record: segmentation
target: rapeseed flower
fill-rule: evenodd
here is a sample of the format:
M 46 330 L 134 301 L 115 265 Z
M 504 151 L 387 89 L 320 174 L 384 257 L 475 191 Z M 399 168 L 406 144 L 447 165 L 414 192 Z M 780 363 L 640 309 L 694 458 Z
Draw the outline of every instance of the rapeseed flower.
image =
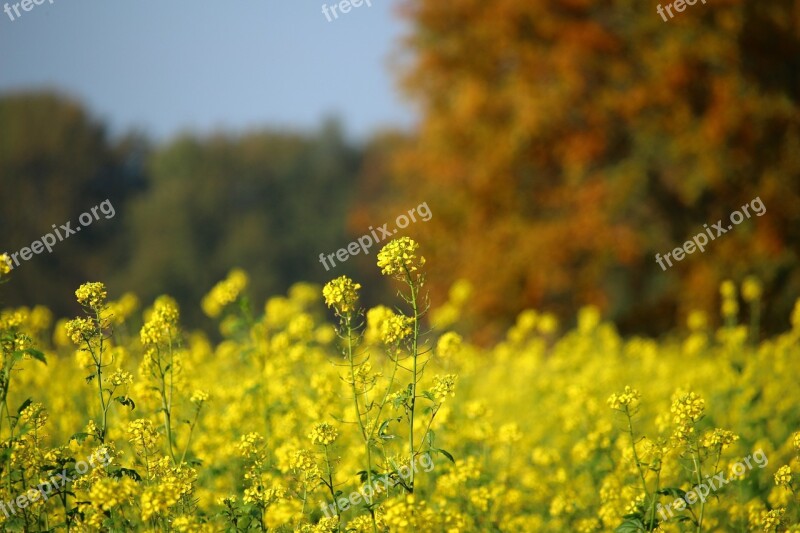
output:
M 323 288 L 323 294 L 326 305 L 330 308 L 334 308 L 339 315 L 344 316 L 356 311 L 358 300 L 358 290 L 361 289 L 361 285 L 354 282 L 346 276 L 342 276 L 327 283 Z
M 335 442 L 338 436 L 338 430 L 333 426 L 327 423 L 319 423 L 314 426 L 308 437 L 311 440 L 313 444 L 327 446 Z
M 786 465 L 780 467 L 774 475 L 774 479 L 777 486 L 790 487 L 792 480 L 792 474 L 790 466 Z
M 247 287 L 249 280 L 247 274 L 241 269 L 232 269 L 226 278 L 215 285 L 209 293 L 202 299 L 201 306 L 205 314 L 212 318 L 217 318 L 227 306 L 235 302 Z
M 12 265 L 11 260 L 7 254 L 2 254 L 0 257 L 0 278 L 5 275 L 9 274 L 13 269 Z
M 381 270 L 382 274 L 393 277 L 397 279 L 404 280 L 413 273 L 418 271 L 425 263 L 425 258 L 421 256 L 417 257 L 416 252 L 419 247 L 418 243 L 408 237 L 404 237 L 390 241 L 380 250 L 377 257 L 378 259 L 377 265 Z
M 107 292 L 104 284 L 100 282 L 91 282 L 81 285 L 75 292 L 75 294 L 79 303 L 83 306 L 97 311 L 101 309 L 105 304 L 107 296 Z

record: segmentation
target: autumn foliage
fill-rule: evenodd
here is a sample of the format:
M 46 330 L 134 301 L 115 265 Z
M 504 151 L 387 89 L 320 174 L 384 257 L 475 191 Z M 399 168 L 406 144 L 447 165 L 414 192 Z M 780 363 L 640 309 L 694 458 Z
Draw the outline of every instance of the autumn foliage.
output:
M 800 13 L 795 2 L 784 0 L 758 3 L 729 0 L 700 4 L 665 24 L 652 4 L 622 0 L 455 0 L 447 2 L 411 0 L 404 4 L 404 14 L 413 24 L 403 50 L 408 53 L 402 85 L 423 113 L 418 132 L 406 139 L 375 142 L 362 177 L 362 211 L 353 216 L 353 227 L 401 209 L 410 202 L 426 200 L 436 214 L 430 222 L 413 228 L 413 234 L 429 244 L 433 274 L 439 281 L 465 278 L 484 287 L 469 310 L 489 336 L 525 307 L 545 307 L 566 316 L 583 303 L 598 304 L 627 331 L 662 332 L 692 308 L 714 310 L 719 280 L 755 275 L 763 280 L 772 306 L 767 324 L 781 328 L 800 286 L 798 256 L 800 205 L 800 132 L 798 63 L 800 56 Z M 654 254 L 669 251 L 757 196 L 768 210 L 665 273 L 655 264 Z M 441 282 L 433 300 L 443 301 L 448 284 Z

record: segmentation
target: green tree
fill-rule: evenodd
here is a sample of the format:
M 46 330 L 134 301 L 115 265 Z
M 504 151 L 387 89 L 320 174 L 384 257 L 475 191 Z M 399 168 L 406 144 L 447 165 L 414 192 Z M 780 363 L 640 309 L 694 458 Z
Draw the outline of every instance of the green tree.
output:
M 74 230 L 79 215 L 107 199 L 116 208 L 114 217 L 106 220 L 103 215 L 88 228 L 56 244 L 52 252 L 34 256 L 13 271 L 11 283 L 5 287 L 2 305 L 29 305 L 33 303 L 46 303 L 59 313 L 74 314 L 74 299 L 71 288 L 89 279 L 100 279 L 117 270 L 125 259 L 125 237 L 121 234 L 124 205 L 144 182 L 137 162 L 145 149 L 140 139 L 130 136 L 115 143 L 110 140 L 102 124 L 91 118 L 80 104 L 59 95 L 50 93 L 8 94 L 0 99 L 0 229 L 0 252 L 14 253 L 56 228 L 69 221 Z
M 252 293 L 260 303 L 266 296 L 284 291 L 291 283 L 301 280 L 328 280 L 317 256 L 344 241 L 346 215 L 360 159 L 358 151 L 347 144 L 337 123 L 330 121 L 314 136 L 266 131 L 235 136 L 183 137 L 157 150 L 149 161 L 150 188 L 133 202 L 130 229 L 134 236 L 132 262 L 119 276 L 148 299 L 166 291 L 187 305 L 187 315 L 199 319 L 199 303 L 203 295 L 235 265 L 250 273 Z

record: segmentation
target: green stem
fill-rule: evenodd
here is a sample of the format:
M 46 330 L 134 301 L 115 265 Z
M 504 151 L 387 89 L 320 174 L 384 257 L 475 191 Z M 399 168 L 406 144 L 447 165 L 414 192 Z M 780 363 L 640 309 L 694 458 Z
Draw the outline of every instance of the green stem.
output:
M 183 463 L 190 444 L 193 433 L 194 428 L 198 420 L 200 411 L 202 407 L 202 403 L 197 407 L 194 419 L 190 426 L 190 431 L 183 451 L 181 457 L 180 463 Z
M 628 405 L 625 405 L 625 411 L 628 423 L 628 431 L 631 441 L 632 451 L 644 492 L 645 498 L 648 496 L 648 490 L 644 474 L 642 471 L 641 462 L 638 455 L 635 444 L 636 444 L 632 426 L 632 420 Z M 648 526 L 648 531 L 652 529 L 652 522 Z M 653 504 L 655 500 L 655 493 L 653 496 Z
M 338 520 L 341 522 L 341 514 L 335 494 L 333 480 L 333 476 L 328 455 L 328 446 L 324 444 L 326 466 L 328 475 L 328 488 L 329 488 Z
M 367 435 L 367 430 L 362 419 L 359 400 L 359 393 L 356 386 L 353 338 L 352 318 L 349 313 L 344 319 L 345 332 L 347 336 L 347 357 L 349 365 L 351 380 L 351 388 L 353 395 L 355 410 L 358 422 L 365 445 L 365 449 L 367 460 L 367 474 L 368 486 L 372 487 L 372 464 L 370 442 L 372 434 Z M 378 532 L 374 511 L 370 507 L 370 512 L 372 523 L 374 533 Z M 366 408 L 365 404 L 365 416 L 367 416 Z
M 695 446 L 694 450 L 693 461 L 698 484 L 699 486 L 702 482 L 701 462 L 699 455 L 699 446 Z M 704 511 L 705 503 L 704 498 L 700 504 L 700 508 L 699 517 L 697 523 L 696 533 L 700 533 L 702 530 L 702 523 L 704 515 Z
M 406 281 L 410 289 L 411 297 L 411 304 L 413 312 L 414 326 L 412 341 L 412 348 L 411 353 L 413 361 L 412 376 L 412 386 L 410 402 L 409 455 L 409 463 L 410 475 L 409 492 L 413 495 L 414 489 L 414 470 L 413 466 L 415 457 L 414 436 L 415 405 L 417 396 L 416 391 L 418 376 L 418 348 L 419 326 L 419 312 L 417 298 L 417 289 L 407 269 L 406 270 Z

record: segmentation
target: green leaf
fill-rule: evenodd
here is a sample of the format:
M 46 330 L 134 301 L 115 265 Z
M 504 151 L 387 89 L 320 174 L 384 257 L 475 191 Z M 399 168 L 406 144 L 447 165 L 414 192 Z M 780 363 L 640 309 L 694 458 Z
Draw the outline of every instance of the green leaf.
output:
M 645 532 L 645 525 L 640 518 L 628 518 L 614 530 L 614 533 L 634 533 Z
M 425 436 L 426 439 L 427 437 L 429 448 L 434 448 L 435 433 L 432 429 L 430 430 L 429 430 Z
M 114 401 L 116 401 L 122 405 L 130 407 L 131 411 L 135 409 L 135 404 L 133 400 L 126 396 L 119 396 L 114 398 Z
M 25 408 L 26 408 L 32 403 L 32 399 L 28 398 L 21 404 L 17 411 L 18 416 Z
M 68 439 L 68 443 L 74 440 L 78 442 L 78 444 L 82 444 L 87 438 L 91 436 L 89 433 L 81 432 L 79 432 L 74 434 Z
M 24 354 L 25 353 L 38 360 L 45 364 L 47 364 L 47 362 L 44 353 L 38 350 L 31 348 L 24 350 Z
M 87 384 L 92 382 L 92 381 L 96 376 L 96 374 L 93 374 L 86 377 L 85 380 Z
M 124 468 L 120 468 L 109 472 L 109 476 L 115 479 L 119 479 L 123 476 L 127 476 L 135 481 L 139 482 L 143 479 L 136 470 Z
M 684 498 L 685 500 L 686 491 L 679 488 L 673 488 L 667 487 L 657 491 L 657 494 L 668 496 L 672 496 L 678 498 Z
M 453 456 L 447 451 L 443 449 L 436 449 L 435 451 L 442 454 L 443 455 L 447 458 L 455 465 L 455 461 Z

